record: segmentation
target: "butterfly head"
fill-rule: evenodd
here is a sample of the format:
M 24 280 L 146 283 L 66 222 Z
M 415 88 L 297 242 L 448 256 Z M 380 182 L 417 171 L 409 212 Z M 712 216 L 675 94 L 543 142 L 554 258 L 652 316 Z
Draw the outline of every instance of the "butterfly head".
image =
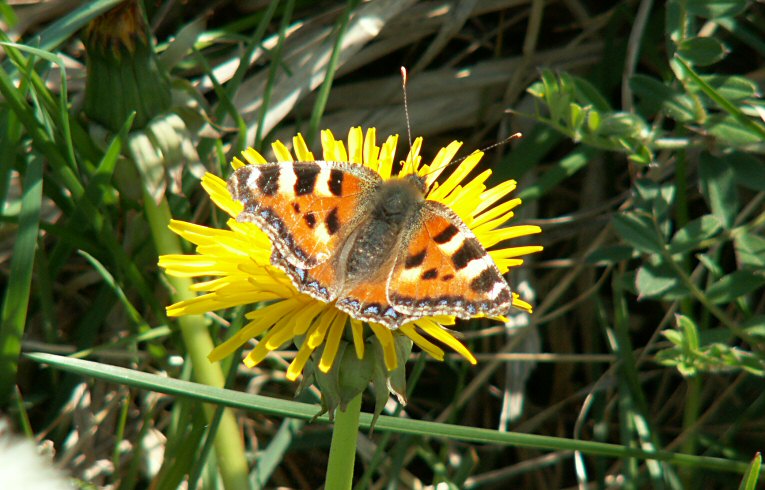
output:
M 417 175 L 411 174 L 400 178 L 396 178 L 385 181 L 378 194 L 378 202 L 375 208 L 386 221 L 396 221 L 411 212 L 421 202 L 425 199 L 425 185 L 423 180 Z

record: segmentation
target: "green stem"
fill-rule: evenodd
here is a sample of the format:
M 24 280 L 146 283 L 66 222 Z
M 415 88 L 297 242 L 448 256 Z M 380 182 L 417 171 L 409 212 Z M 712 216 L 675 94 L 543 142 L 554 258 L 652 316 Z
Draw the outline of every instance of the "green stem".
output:
M 233 413 L 230 409 L 226 409 L 222 415 L 215 438 L 215 448 L 221 476 L 227 490 L 250 489 L 248 478 L 248 467 L 243 443 L 237 423 Z M 207 385 L 220 388 L 224 386 L 224 376 L 218 364 L 213 364 L 207 358 L 207 354 L 215 347 L 209 334 L 207 321 L 200 314 L 177 318 L 183 340 L 192 362 L 195 381 Z M 158 205 L 144 188 L 144 207 L 158 255 L 183 253 L 179 238 L 166 227 L 172 218 L 169 206 L 165 198 Z M 190 299 L 196 295 L 190 289 L 192 282 L 189 278 L 166 277 L 172 288 L 171 295 L 174 302 Z M 215 414 L 215 406 L 205 404 L 205 413 L 208 420 L 212 420 Z
M 348 403 L 346 411 L 338 410 L 335 419 L 328 463 L 326 480 L 324 488 L 328 489 L 347 490 L 352 489 L 354 464 L 357 444 L 361 401 L 361 393 Z
M 687 390 L 686 400 L 683 417 L 683 431 L 690 431 L 686 435 L 686 439 L 683 445 L 683 452 L 692 455 L 696 453 L 697 439 L 695 427 L 698 421 L 701 404 L 701 383 L 700 376 L 695 376 L 686 378 Z M 695 472 L 683 468 L 683 477 L 686 488 L 693 488 L 694 478 Z

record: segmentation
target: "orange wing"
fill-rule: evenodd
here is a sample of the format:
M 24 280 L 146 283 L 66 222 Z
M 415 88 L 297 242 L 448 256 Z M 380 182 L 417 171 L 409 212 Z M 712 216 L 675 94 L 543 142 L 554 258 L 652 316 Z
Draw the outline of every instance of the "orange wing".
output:
M 456 214 L 444 205 L 434 201 L 425 201 L 420 226 L 410 236 L 394 265 L 387 283 L 387 298 L 393 308 L 411 320 L 426 316 L 446 314 L 468 319 L 478 314 L 493 315 L 506 314 L 511 304 L 511 291 L 496 265 L 472 232 Z
M 348 163 L 316 161 L 312 162 L 284 162 L 245 166 L 236 170 L 228 180 L 228 188 L 234 198 L 244 204 L 244 210 L 236 219 L 241 222 L 254 222 L 269 236 L 283 262 L 297 268 L 309 269 L 325 262 L 338 250 L 347 234 L 355 225 L 366 201 L 364 197 L 380 183 L 381 179 L 376 173 L 360 165 Z
M 385 280 L 375 280 L 371 277 L 369 281 L 355 284 L 353 289 L 342 293 L 342 297 L 337 300 L 336 307 L 350 315 L 355 319 L 383 324 L 392 329 L 396 329 L 403 324 L 416 318 L 399 311 L 390 304 L 386 293 L 387 289 Z

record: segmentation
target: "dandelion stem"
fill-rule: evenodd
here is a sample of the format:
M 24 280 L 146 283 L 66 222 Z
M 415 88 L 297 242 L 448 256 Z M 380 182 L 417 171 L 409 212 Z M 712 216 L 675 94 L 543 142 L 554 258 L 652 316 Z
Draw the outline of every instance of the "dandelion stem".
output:
M 215 448 L 221 476 L 225 489 L 249 489 L 247 462 L 243 444 L 233 412 L 226 408 L 222 415 L 215 438 Z M 220 388 L 224 386 L 224 377 L 219 365 L 210 363 L 206 355 L 213 349 L 214 345 L 207 328 L 207 322 L 202 315 L 182 316 L 177 319 L 185 346 L 193 364 L 193 374 L 197 382 Z M 167 228 L 171 218 L 169 206 L 164 197 L 158 205 L 149 193 L 144 189 L 144 208 L 158 255 L 183 253 L 179 238 Z M 190 278 L 166 277 L 172 288 L 171 295 L 175 302 L 189 299 L 195 295 L 190 288 L 192 284 Z M 211 421 L 215 414 L 215 407 L 206 404 L 204 408 L 207 419 Z
M 329 489 L 348 490 L 352 489 L 354 466 L 358 436 L 359 421 L 361 404 L 361 392 L 347 404 L 346 411 L 338 410 L 336 414 L 330 450 L 326 481 L 324 488 Z

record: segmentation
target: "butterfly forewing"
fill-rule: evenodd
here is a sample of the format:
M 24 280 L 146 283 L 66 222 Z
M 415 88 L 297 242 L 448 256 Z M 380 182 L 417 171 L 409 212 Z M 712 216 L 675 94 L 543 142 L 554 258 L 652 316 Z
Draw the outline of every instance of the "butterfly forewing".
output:
M 244 210 L 236 220 L 254 222 L 270 237 L 277 251 L 291 265 L 305 269 L 310 269 L 328 260 L 342 244 L 344 233 L 357 217 L 360 201 L 380 179 L 377 174 L 362 166 L 348 163 L 319 161 L 315 162 L 286 162 L 257 165 L 247 165 L 236 170 L 228 181 L 228 188 L 234 198 L 244 204 Z

